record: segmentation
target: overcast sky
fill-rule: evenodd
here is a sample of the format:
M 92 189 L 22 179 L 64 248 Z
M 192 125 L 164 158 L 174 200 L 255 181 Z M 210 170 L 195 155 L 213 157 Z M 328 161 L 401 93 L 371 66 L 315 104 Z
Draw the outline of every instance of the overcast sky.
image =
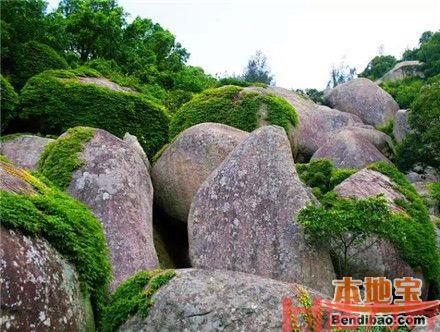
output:
M 189 64 L 200 66 L 210 73 L 241 73 L 249 58 L 258 48 L 267 55 L 270 67 L 275 76 L 277 85 L 289 88 L 324 88 L 328 80 L 331 66 L 339 63 L 344 59 L 347 64 L 356 67 L 360 73 L 371 58 L 377 54 L 381 44 L 385 53 L 400 57 L 405 48 L 412 48 L 417 45 L 420 34 L 427 30 L 435 31 L 440 29 L 440 0 L 274 0 L 268 1 L 248 0 L 119 0 L 119 4 L 131 15 L 130 19 L 139 16 L 152 19 L 171 31 L 182 45 L 191 53 Z M 59 0 L 50 0 L 51 7 L 55 7 Z

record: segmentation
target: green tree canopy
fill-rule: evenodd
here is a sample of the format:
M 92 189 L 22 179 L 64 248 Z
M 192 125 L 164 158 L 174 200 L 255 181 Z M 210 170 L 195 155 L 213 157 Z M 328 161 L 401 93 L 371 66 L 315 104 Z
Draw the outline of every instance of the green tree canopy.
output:
M 397 63 L 397 59 L 391 55 L 380 55 L 374 57 L 369 63 L 362 73 L 358 76 L 368 78 L 372 80 L 376 80 L 380 78 L 388 71 L 393 68 L 393 66 Z

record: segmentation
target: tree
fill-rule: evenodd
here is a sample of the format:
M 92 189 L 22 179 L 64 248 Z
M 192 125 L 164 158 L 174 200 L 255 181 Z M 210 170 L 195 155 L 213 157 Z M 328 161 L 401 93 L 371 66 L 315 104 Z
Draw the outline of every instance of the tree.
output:
M 355 78 L 356 78 L 356 69 L 350 67 L 343 62 L 345 61 L 341 61 L 341 63 L 337 66 L 333 65 L 331 70 L 330 73 L 330 79 L 328 83 L 327 84 L 327 88 L 333 88 L 340 84 L 342 84 L 350 81 Z
M 319 247 L 323 247 L 330 251 L 334 265 L 339 277 L 346 276 L 350 271 L 350 266 L 353 261 L 360 254 L 377 243 L 381 237 L 392 231 L 391 215 L 383 197 L 374 197 L 360 200 L 339 198 L 333 193 L 328 193 L 321 200 L 322 206 L 317 206 L 311 205 L 301 211 L 298 217 L 299 222 L 303 225 L 308 240 L 313 244 Z
M 391 55 L 380 55 L 373 58 L 369 63 L 362 73 L 359 74 L 359 77 L 363 77 L 368 78 L 372 80 L 376 80 L 380 78 L 388 71 L 393 68 L 393 66 L 397 63 L 397 59 Z
M 92 58 L 100 57 L 107 58 L 113 58 L 118 50 L 122 40 L 122 30 L 125 24 L 125 14 L 122 7 L 118 6 L 116 0 L 62 0 L 58 8 L 57 12 L 65 18 L 65 30 L 68 37 L 68 49 L 78 53 L 81 61 L 84 62 Z
M 262 52 L 258 50 L 255 55 L 250 58 L 246 67 L 243 74 L 243 79 L 248 82 L 253 82 L 251 83 L 257 82 L 267 84 L 269 85 L 273 83 L 274 79 L 267 64 L 267 58 Z

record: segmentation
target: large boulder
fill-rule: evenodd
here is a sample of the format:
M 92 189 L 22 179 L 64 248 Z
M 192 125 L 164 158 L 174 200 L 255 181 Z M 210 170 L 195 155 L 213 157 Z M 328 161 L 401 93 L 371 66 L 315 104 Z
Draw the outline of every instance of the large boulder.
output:
M 151 175 L 155 191 L 155 203 L 165 211 L 169 216 L 182 223 L 186 224 L 191 204 L 198 189 L 203 182 L 222 162 L 237 145 L 248 136 L 248 133 L 232 127 L 216 123 L 202 123 L 189 128 L 182 132 L 167 148 L 153 166 Z
M 1 236 L 0 247 L 0 265 L 2 297 L 0 327 L 1 331 L 36 331 L 40 330 L 69 331 L 84 331 L 93 327 L 93 315 L 90 308 L 90 303 L 82 294 L 78 275 L 74 267 L 44 240 L 38 237 L 27 236 L 18 231 L 7 229 L 1 226 L 0 231 Z
M 296 172 L 288 138 L 282 128 L 275 126 L 266 126 L 256 130 L 235 148 L 224 161 L 208 178 L 199 189 L 192 204 L 188 220 L 189 249 L 192 266 L 200 267 L 226 269 L 246 272 L 289 282 L 299 282 L 329 295 L 333 289 L 331 283 L 335 276 L 329 254 L 325 252 L 318 252 L 306 243 L 303 230 L 296 220 L 298 212 L 310 203 L 311 199 Z
M 370 134 L 367 132 L 359 132 L 362 128 L 359 127 L 354 130 L 350 129 L 346 129 L 342 130 L 333 136 L 328 138 L 327 142 L 325 143 L 313 154 L 312 159 L 320 159 L 324 158 L 332 160 L 336 168 L 362 168 L 376 161 L 388 161 L 388 159 L 364 136 Z M 380 141 L 379 137 L 378 144 Z
M 76 198 L 88 206 L 103 225 L 107 242 L 110 252 L 110 258 L 114 277 L 110 287 L 112 291 L 121 282 L 138 271 L 158 268 L 158 259 L 154 247 L 152 221 L 153 189 L 148 169 L 139 151 L 130 144 L 101 129 L 93 129 L 91 138 L 84 145 L 82 150 L 78 155 L 81 166 L 74 171 L 66 190 L 70 195 Z M 52 174 L 44 171 L 45 166 L 56 162 L 56 147 L 51 146 L 51 155 L 45 155 L 45 160 L 42 164 L 42 172 L 51 179 Z M 69 141 L 74 139 L 75 131 L 69 131 L 52 144 L 70 146 Z
M 395 139 L 398 143 L 402 142 L 403 140 L 410 131 L 411 129 L 408 121 L 409 111 L 407 110 L 399 110 L 396 114 L 394 119 L 393 130 L 393 135 Z
M 38 161 L 41 155 L 45 148 L 53 139 L 30 135 L 21 135 L 1 142 L 0 153 L 4 155 L 12 162 L 18 166 L 27 169 L 34 170 L 37 166 Z
M 272 124 L 281 126 L 285 129 L 291 143 L 294 155 L 297 149 L 298 125 L 298 121 L 295 109 L 287 102 L 283 99 L 270 93 L 270 89 L 255 87 L 224 86 L 219 88 L 205 90 L 201 93 L 193 97 L 193 99 L 181 106 L 172 119 L 170 123 L 170 136 L 173 138 L 186 129 L 197 124 L 205 122 L 211 122 L 220 123 L 250 132 L 259 127 Z
M 389 240 L 381 238 L 369 238 L 363 249 L 359 254 L 355 255 L 350 265 L 350 274 L 360 279 L 366 276 L 384 276 L 390 279 L 399 278 L 409 276 L 423 279 L 423 274 L 415 271 L 405 262 L 398 251 Z M 368 169 L 362 169 L 345 180 L 335 187 L 334 191 L 344 198 L 355 198 L 360 199 L 382 195 L 386 201 L 388 206 L 393 213 L 406 213 L 403 209 L 395 204 L 394 200 L 405 200 L 405 196 L 401 192 L 396 189 L 396 185 L 390 178 L 383 174 L 374 170 Z
M 283 299 L 291 298 L 293 307 L 304 307 L 306 302 L 323 297 L 319 293 L 297 284 L 281 282 L 239 272 L 215 270 L 184 269 L 176 271 L 176 276 L 158 290 L 152 297 L 153 304 L 149 311 L 148 316 L 144 318 L 137 314 L 128 319 L 126 323 L 120 327 L 118 331 L 224 331 L 281 331 L 283 322 Z
M 362 124 L 362 120 L 356 115 L 329 108 L 329 107 L 316 104 L 311 100 L 304 97 L 293 91 L 278 87 L 266 87 L 269 92 L 281 97 L 287 101 L 296 109 L 300 123 L 299 128 L 298 147 L 300 160 L 305 161 L 309 159 L 326 141 L 338 131 L 347 126 L 352 126 L 358 124 Z
M 358 78 L 343 84 L 341 84 L 326 92 L 324 97 L 326 102 L 330 107 L 335 108 L 341 111 L 351 113 L 357 115 L 362 119 L 364 123 L 375 126 L 384 124 L 391 120 L 399 109 L 398 105 L 390 95 L 375 83 L 365 78 Z
M 424 77 L 423 73 L 421 70 L 422 62 L 415 60 L 410 61 L 402 61 L 398 63 L 378 80 L 375 83 L 380 84 L 384 82 L 389 81 L 399 80 L 407 77 L 412 76 Z

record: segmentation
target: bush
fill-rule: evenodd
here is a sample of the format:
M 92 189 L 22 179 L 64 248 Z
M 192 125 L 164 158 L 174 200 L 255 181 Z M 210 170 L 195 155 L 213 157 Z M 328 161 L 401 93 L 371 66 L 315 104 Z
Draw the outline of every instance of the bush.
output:
M 317 198 L 321 198 L 325 194 L 334 189 L 333 188 L 357 171 L 353 169 L 339 169 L 335 168 L 333 162 L 328 159 L 315 159 L 306 164 L 297 164 L 296 167 L 299 177 L 305 184 L 313 189 L 313 192 Z
M 66 61 L 53 49 L 47 45 L 33 41 L 26 43 L 19 46 L 16 58 L 16 63 L 14 67 L 15 79 L 16 87 L 21 88 L 29 78 L 44 71 L 51 69 L 68 69 L 69 67 Z
M 7 79 L 0 74 L 1 94 L 0 98 L 1 108 L 1 132 L 3 132 L 10 120 L 16 117 L 15 109 L 18 103 L 18 96 L 14 89 Z
M 36 194 L 17 194 L 1 190 L 0 210 L 1 224 L 7 228 L 16 229 L 28 235 L 43 237 L 61 254 L 76 267 L 85 297 L 90 294 L 95 311 L 95 321 L 99 321 L 101 311 L 107 299 L 108 286 L 111 278 L 111 270 L 108 256 L 108 250 L 105 239 L 103 229 L 101 224 L 86 206 L 52 186 L 47 180 L 37 175 L 33 175 L 10 164 L 2 161 L 0 162 L 2 170 L 20 178 L 33 186 L 37 192 Z
M 72 127 L 79 126 L 87 126 L 101 128 L 119 137 L 123 137 L 126 132 L 136 136 L 149 157 L 153 156 L 167 141 L 168 126 L 169 118 L 164 108 L 147 97 L 137 93 L 124 91 L 115 91 L 108 88 L 94 84 L 86 84 L 79 81 L 80 76 L 99 76 L 98 72 L 88 69 L 81 68 L 70 71 L 47 71 L 30 79 L 21 92 L 21 108 L 20 117 L 28 121 L 31 129 L 44 134 L 60 134 Z
M 396 161 L 401 169 L 408 169 L 416 163 L 420 163 L 431 166 L 435 168 L 440 167 L 440 82 L 434 82 L 423 87 L 420 94 L 411 105 L 411 109 L 408 120 L 413 131 L 408 134 L 400 145 L 396 148 Z
M 374 235 L 387 238 L 399 251 L 405 261 L 416 270 L 421 268 L 427 281 L 432 281 L 434 289 L 440 285 L 440 257 L 436 242 L 434 228 L 423 200 L 406 178 L 396 167 L 391 164 L 383 162 L 377 162 L 368 167 L 387 176 L 394 182 L 395 188 L 406 198 L 393 202 L 403 209 L 406 213 L 391 213 L 386 206 L 386 201 L 381 197 L 361 199 L 342 199 L 333 192 L 329 192 L 320 198 L 321 205 L 316 207 L 312 205 L 301 211 L 298 220 L 305 228 L 306 233 L 313 244 L 320 246 L 326 246 L 331 252 L 336 265 L 335 267 L 342 275 L 349 270 L 350 258 L 344 255 L 344 247 L 348 245 L 361 248 L 369 237 Z
M 245 90 L 241 87 L 233 86 L 224 86 L 224 87 L 207 90 L 193 97 L 191 101 L 183 105 L 176 113 L 170 123 L 170 137 L 173 138 L 184 130 L 194 125 L 205 122 L 211 122 L 222 123 L 248 132 L 252 131 L 258 127 L 258 112 L 264 104 L 267 108 L 267 116 L 266 121 L 272 124 L 282 126 L 289 134 L 291 125 L 298 126 L 298 119 L 294 108 L 282 98 L 268 94 L 262 94 Z
M 417 97 L 420 93 L 421 88 L 425 83 L 421 78 L 417 77 L 409 77 L 399 80 L 391 81 L 387 81 L 382 84 L 382 88 L 388 92 L 396 101 L 402 109 L 408 109 L 412 103 Z

